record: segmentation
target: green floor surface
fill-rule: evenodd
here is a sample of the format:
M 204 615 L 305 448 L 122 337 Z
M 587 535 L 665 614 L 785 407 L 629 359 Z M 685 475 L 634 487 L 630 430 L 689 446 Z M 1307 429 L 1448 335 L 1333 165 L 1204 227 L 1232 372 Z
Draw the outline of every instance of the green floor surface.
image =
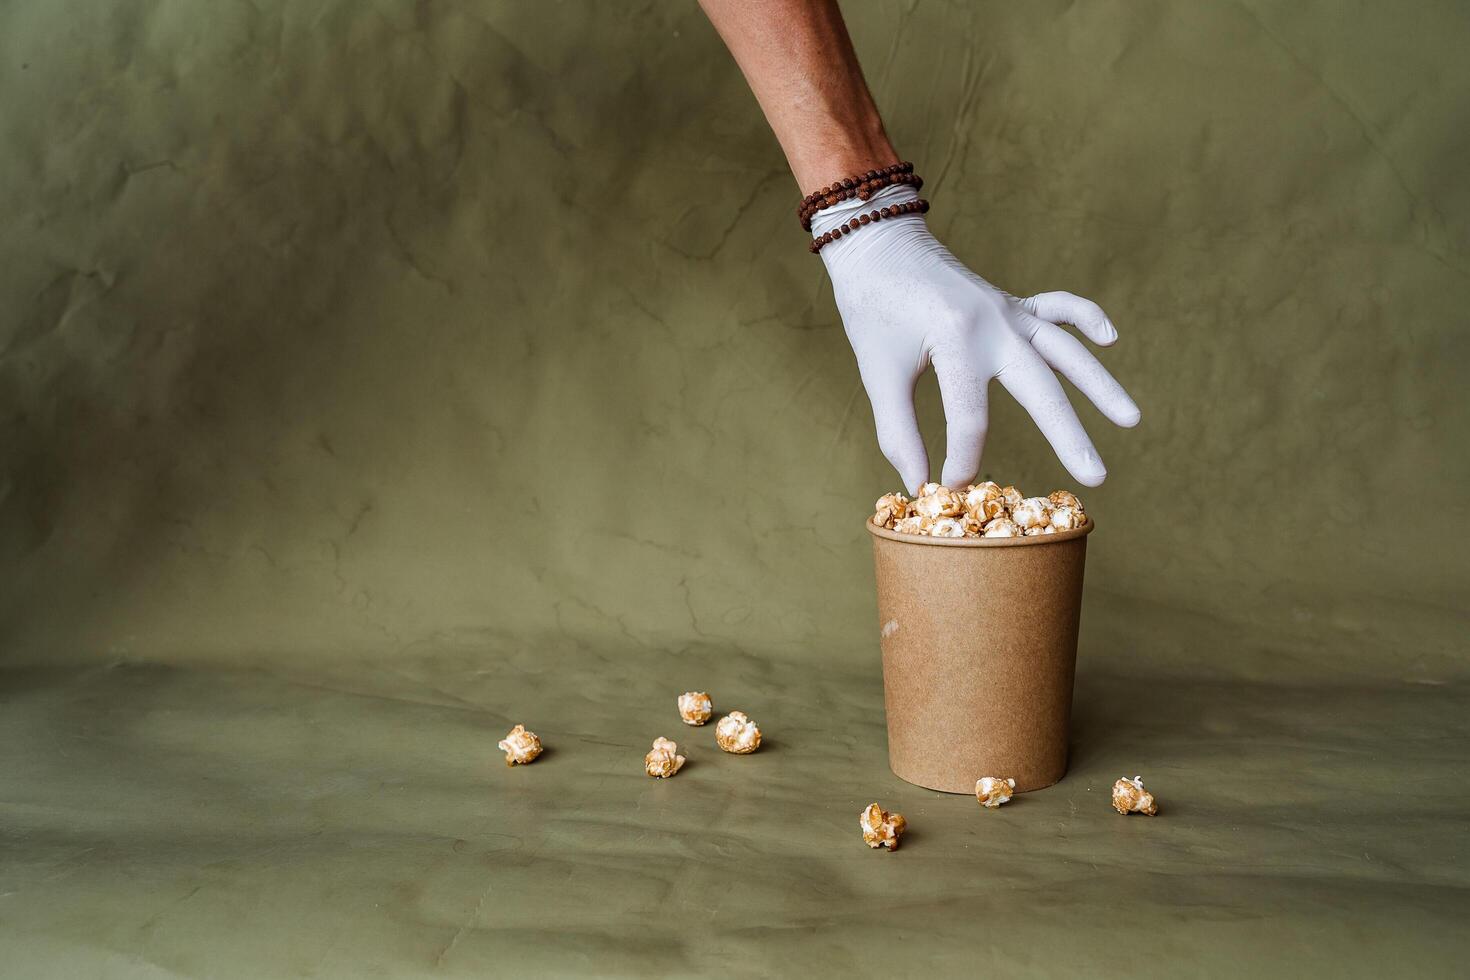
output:
M 1459 974 L 1470 954 L 1468 691 L 1448 686 L 1324 689 L 1108 676 L 1085 662 L 1078 688 L 1072 773 L 1061 783 L 995 811 L 903 783 L 885 768 L 881 683 L 872 662 L 824 673 L 712 649 L 674 655 L 504 652 L 301 674 L 137 665 L 0 671 L 0 959 L 8 976 L 140 976 L 933 975 L 1142 976 L 1165 975 L 1430 976 Z M 746 709 L 767 733 L 759 754 L 734 758 L 715 749 L 712 729 L 680 725 L 673 696 L 690 687 L 709 689 L 719 710 Z M 873 799 L 907 814 L 912 828 L 898 853 L 871 852 L 859 839 L 858 810 Z M 1138 772 L 1160 797 L 1160 817 L 1118 816 L 1107 805 L 1112 780 Z M 493 743 L 516 721 L 540 733 L 549 749 L 535 765 L 507 770 Z M 690 761 L 677 778 L 657 782 L 641 774 L 641 755 L 658 734 L 679 739 Z

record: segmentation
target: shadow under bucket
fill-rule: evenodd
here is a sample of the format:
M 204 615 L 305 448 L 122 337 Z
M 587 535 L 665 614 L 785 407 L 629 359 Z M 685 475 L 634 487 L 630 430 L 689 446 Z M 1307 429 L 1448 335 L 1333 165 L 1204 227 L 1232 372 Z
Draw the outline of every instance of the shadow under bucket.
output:
M 972 793 L 980 776 L 1013 777 L 1018 793 L 1050 786 L 1065 775 L 1087 536 L 1095 526 L 1089 517 L 1081 529 L 1031 537 L 946 539 L 902 534 L 866 522 L 873 537 L 890 762 L 893 772 L 908 782 L 943 792 Z

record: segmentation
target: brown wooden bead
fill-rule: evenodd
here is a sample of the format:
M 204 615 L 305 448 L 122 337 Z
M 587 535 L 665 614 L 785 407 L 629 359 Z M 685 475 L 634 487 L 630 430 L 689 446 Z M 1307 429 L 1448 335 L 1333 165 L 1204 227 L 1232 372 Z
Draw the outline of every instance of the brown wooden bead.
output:
M 887 187 L 906 186 L 921 189 L 923 180 L 913 173 L 913 164 L 907 160 L 847 177 L 824 186 L 804 198 L 797 209 L 798 219 L 803 229 L 810 232 L 816 213 L 853 198 L 866 203 L 873 195 Z M 889 205 L 857 215 L 812 240 L 809 247 L 813 253 L 870 223 L 903 215 L 928 213 L 929 201 L 919 200 Z

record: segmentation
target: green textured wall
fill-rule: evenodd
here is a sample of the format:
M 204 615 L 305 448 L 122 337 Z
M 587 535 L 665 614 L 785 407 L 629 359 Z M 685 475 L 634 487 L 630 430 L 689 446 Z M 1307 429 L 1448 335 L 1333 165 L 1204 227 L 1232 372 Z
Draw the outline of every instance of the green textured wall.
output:
M 796 659 L 875 657 L 870 560 L 860 523 L 871 500 L 896 482 L 874 447 L 869 412 L 823 276 L 792 218 L 797 191 L 742 79 L 695 5 L 450 2 L 0 3 L 0 656 L 9 661 L 373 657 L 504 644 L 740 648 Z M 1017 293 L 1066 288 L 1102 301 L 1124 335 L 1106 361 L 1143 407 L 1143 426 L 1123 433 L 1082 410 L 1113 475 L 1086 498 L 1101 527 L 1093 539 L 1083 645 L 1091 656 L 1170 670 L 1441 679 L 1466 674 L 1467 309 L 1470 305 L 1470 69 L 1464 4 L 848 4 L 854 37 L 896 144 L 926 177 L 934 230 L 980 273 Z M 1067 481 L 1037 432 L 1000 391 L 985 470 L 1041 491 Z M 923 391 L 926 432 L 942 434 L 933 386 Z

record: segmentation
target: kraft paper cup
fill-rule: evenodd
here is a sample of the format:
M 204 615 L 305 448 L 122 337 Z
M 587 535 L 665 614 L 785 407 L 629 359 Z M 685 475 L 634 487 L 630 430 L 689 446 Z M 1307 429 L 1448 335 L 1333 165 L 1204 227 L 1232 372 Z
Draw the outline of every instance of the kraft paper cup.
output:
M 1015 778 L 1018 793 L 1050 786 L 1065 775 L 1087 536 L 1094 528 L 1090 517 L 1080 529 L 1035 537 L 947 539 L 905 535 L 866 523 L 873 538 L 890 762 L 894 774 L 909 782 L 942 792 L 973 793 L 978 777 Z

